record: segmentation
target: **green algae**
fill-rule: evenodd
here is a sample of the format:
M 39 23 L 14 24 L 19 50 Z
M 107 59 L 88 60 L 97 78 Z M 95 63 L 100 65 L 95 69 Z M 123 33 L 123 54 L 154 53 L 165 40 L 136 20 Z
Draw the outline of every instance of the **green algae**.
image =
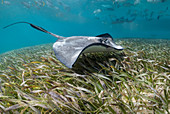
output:
M 169 94 L 170 60 L 169 62 L 170 54 L 170 40 L 165 40 L 129 39 L 122 39 L 120 40 L 116 40 L 118 44 L 124 46 L 124 51 L 113 53 L 99 53 L 85 54 L 80 57 L 76 63 L 73 69 L 69 69 L 62 64 L 56 59 L 52 49 L 52 44 L 43 45 L 16 50 L 6 53 L 0 55 L 0 112 L 11 113 L 27 113 L 25 112 L 34 113 L 169 113 Z

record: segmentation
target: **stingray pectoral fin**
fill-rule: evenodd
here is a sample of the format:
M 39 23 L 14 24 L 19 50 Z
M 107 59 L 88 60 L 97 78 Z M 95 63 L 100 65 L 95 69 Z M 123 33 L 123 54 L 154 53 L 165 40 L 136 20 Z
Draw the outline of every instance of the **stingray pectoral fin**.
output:
M 56 42 L 55 44 L 54 42 L 53 49 L 55 53 L 56 58 L 62 63 L 69 68 L 73 68 L 72 67 L 80 55 L 83 49 L 82 48 L 78 48 L 72 47 L 68 45 L 69 46 L 62 46 L 61 42 Z
M 107 37 L 112 38 L 112 37 L 110 34 L 106 33 L 104 34 L 98 35 L 95 37 L 102 37 L 109 38 Z

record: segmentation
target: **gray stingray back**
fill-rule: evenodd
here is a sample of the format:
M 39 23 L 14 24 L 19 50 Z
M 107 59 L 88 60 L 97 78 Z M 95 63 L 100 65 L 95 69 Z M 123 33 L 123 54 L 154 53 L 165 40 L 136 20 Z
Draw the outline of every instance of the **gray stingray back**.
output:
M 54 43 L 53 47 L 56 57 L 64 64 L 69 68 L 72 68 L 72 66 L 75 62 L 81 53 L 84 49 L 85 48 L 93 43 L 99 43 L 99 38 L 97 37 L 93 37 L 77 36 L 71 36 L 73 37 L 68 37 L 63 39 L 59 39 L 58 41 Z

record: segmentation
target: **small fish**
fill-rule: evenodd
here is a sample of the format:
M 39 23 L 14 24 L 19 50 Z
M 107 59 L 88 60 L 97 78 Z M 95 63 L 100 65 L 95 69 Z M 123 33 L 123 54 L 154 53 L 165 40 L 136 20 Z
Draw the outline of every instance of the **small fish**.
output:
M 3 4 L 9 5 L 12 4 L 8 1 L 3 1 L 2 0 Z
M 29 9 L 31 7 L 31 3 L 29 2 L 21 2 L 22 5 L 25 5 L 23 6 Z

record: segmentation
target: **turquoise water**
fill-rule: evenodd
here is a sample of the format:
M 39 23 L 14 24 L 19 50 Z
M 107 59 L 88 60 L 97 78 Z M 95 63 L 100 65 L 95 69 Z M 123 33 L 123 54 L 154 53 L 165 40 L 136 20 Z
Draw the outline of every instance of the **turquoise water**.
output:
M 115 38 L 139 38 L 170 39 L 170 0 L 1 0 L 0 3 L 0 53 L 24 47 L 37 45 L 41 44 L 52 43 L 56 41 L 56 38 L 44 33 L 38 31 L 25 24 L 19 24 L 5 29 L 1 29 L 5 26 L 12 23 L 20 21 L 26 21 L 42 27 L 53 33 L 63 36 L 80 36 L 84 35 L 89 36 L 95 36 L 103 33 L 107 33 L 111 34 Z

